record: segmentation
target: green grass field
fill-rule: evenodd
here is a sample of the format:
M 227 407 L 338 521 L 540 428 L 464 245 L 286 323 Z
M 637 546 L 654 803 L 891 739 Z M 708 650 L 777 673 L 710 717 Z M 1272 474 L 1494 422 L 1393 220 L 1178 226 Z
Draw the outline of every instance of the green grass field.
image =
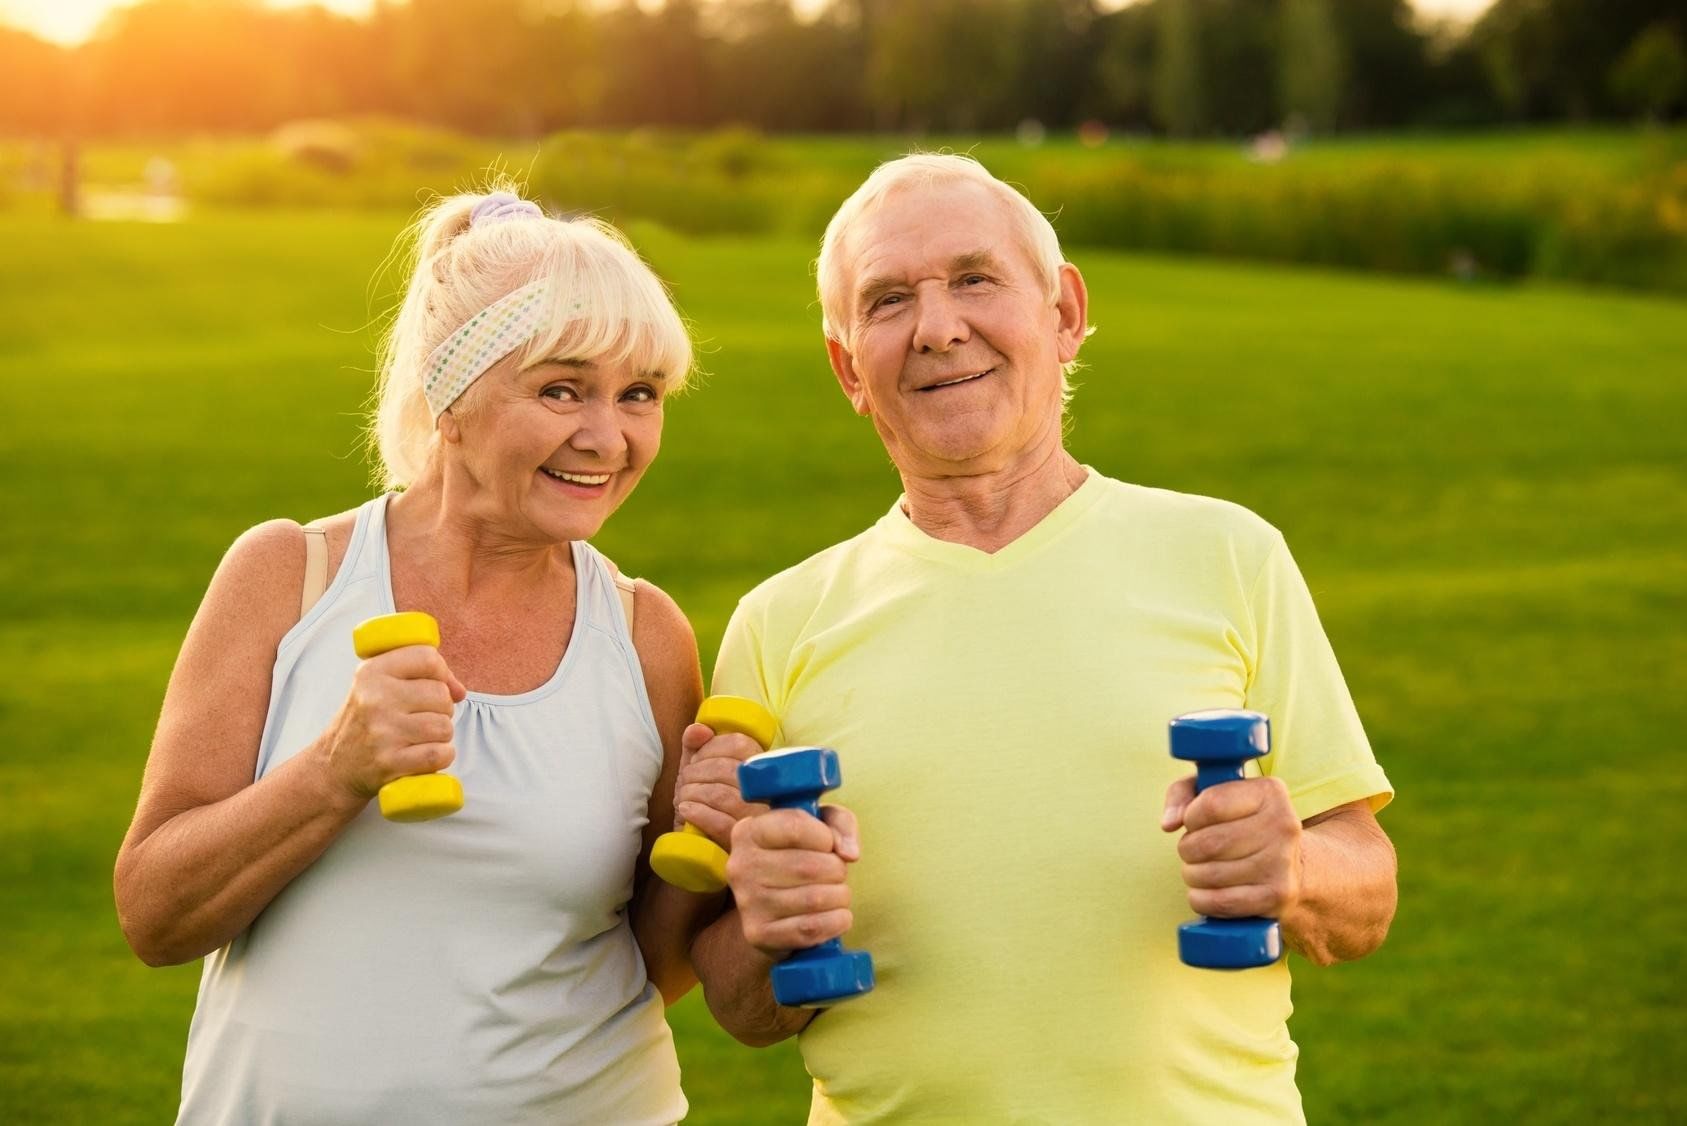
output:
M 1313 1122 L 1681 1122 L 1687 1115 L 1687 1020 L 1681 1006 L 1687 919 L 1678 871 L 1687 836 L 1679 745 L 1687 711 L 1687 305 L 1563 289 L 1478 288 L 1080 253 L 1100 330 L 1087 347 L 1070 440 L 1080 458 L 1117 477 L 1242 501 L 1284 529 L 1309 579 L 1377 749 L 1401 795 L 1383 818 L 1401 852 L 1401 912 L 1386 948 L 1365 963 L 1297 973 L 1295 1031 L 1308 1112 Z M 198 967 L 147 970 L 125 948 L 111 909 L 110 866 L 130 811 L 174 650 L 221 551 L 243 528 L 273 515 L 306 518 L 352 506 L 368 494 L 356 432 L 369 380 L 370 277 L 402 217 L 321 213 L 199 217 L 175 227 L 69 225 L 0 214 L 0 463 L 7 536 L 0 577 L 0 1122 L 158 1123 L 171 1117 Z M 707 379 L 669 410 L 666 449 L 645 484 L 598 541 L 628 570 L 661 582 L 691 614 L 708 662 L 736 597 L 763 576 L 859 529 L 890 505 L 898 485 L 867 424 L 850 414 L 824 366 L 803 243 L 682 240 L 644 227 L 633 233 L 672 284 L 704 343 Z M 792 1045 L 753 1053 L 716 1032 L 695 995 L 673 1012 L 695 1123 L 796 1123 L 806 1108 L 806 1081 Z

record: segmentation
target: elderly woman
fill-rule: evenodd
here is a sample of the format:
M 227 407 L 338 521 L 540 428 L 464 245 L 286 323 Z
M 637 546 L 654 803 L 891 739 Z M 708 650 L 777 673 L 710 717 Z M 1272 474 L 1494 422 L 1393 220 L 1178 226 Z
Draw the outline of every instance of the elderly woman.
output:
M 695 983 L 686 951 L 708 903 L 650 878 L 644 859 L 656 834 L 669 828 L 681 735 L 701 696 L 695 638 L 676 604 L 649 583 L 626 581 L 586 542 L 630 493 L 659 450 L 665 398 L 683 385 L 692 363 L 689 338 L 662 285 L 614 230 L 596 221 L 549 219 L 534 205 L 505 192 L 445 199 L 418 223 L 415 274 L 385 344 L 374 438 L 390 492 L 308 529 L 283 519 L 261 524 L 236 540 L 212 580 L 172 674 L 133 823 L 116 862 L 116 897 L 124 931 L 139 956 L 155 966 L 206 957 L 186 1054 L 181 1123 L 674 1123 L 687 1111 L 664 1007 Z M 460 813 L 414 825 L 384 820 L 372 799 L 388 781 L 449 768 L 468 796 Z M 439 646 L 412 644 L 358 661 L 351 634 L 364 619 L 413 609 L 438 619 Z

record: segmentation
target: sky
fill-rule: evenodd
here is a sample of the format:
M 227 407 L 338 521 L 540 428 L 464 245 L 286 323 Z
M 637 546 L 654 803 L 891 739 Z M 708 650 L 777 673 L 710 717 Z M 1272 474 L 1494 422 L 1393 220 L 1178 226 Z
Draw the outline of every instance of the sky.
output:
M 80 43 L 91 35 L 105 14 L 114 8 L 125 6 L 134 0 L 0 0 L 0 23 L 25 29 L 43 38 L 65 44 Z M 1490 4 L 1493 0 L 1411 0 L 1419 11 L 1432 16 L 1450 15 L 1462 17 L 1474 16 Z M 363 14 L 372 7 L 372 0 L 266 0 L 270 7 L 293 7 L 313 3 L 329 9 L 350 14 Z M 798 0 L 799 7 L 818 5 L 823 0 Z M 1102 0 L 1105 6 L 1116 7 L 1121 0 Z

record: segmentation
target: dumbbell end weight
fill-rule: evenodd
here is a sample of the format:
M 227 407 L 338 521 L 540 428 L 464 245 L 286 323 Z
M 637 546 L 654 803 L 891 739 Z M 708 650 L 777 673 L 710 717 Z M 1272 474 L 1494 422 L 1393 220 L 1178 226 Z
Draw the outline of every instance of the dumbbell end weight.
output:
M 653 847 L 650 860 L 651 869 L 664 881 L 685 891 L 701 894 L 717 892 L 726 887 L 726 852 L 694 826 L 687 824 L 677 831 L 662 834 Z
M 789 1007 L 822 1008 L 873 990 L 875 979 L 872 958 L 867 951 L 846 950 L 837 938 L 817 946 L 800 951 L 773 967 L 770 976 L 773 994 L 777 1004 Z
M 1212 918 L 1204 917 L 1181 925 L 1178 929 L 1179 956 L 1183 963 L 1196 968 L 1215 969 L 1242 969 L 1271 965 L 1280 959 L 1283 953 L 1280 928 L 1275 920 L 1259 918 Z
M 383 817 L 394 822 L 422 822 L 449 815 L 463 809 L 464 795 L 460 781 L 452 775 L 436 773 L 401 777 L 383 785 L 378 792 L 378 804 Z

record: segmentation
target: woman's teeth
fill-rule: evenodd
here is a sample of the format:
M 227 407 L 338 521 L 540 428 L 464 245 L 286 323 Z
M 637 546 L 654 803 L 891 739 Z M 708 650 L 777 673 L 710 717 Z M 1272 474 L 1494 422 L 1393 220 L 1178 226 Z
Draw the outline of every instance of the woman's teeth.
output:
M 612 474 L 583 474 L 552 470 L 541 466 L 542 472 L 551 477 L 566 482 L 589 486 L 604 485 L 610 478 Z

